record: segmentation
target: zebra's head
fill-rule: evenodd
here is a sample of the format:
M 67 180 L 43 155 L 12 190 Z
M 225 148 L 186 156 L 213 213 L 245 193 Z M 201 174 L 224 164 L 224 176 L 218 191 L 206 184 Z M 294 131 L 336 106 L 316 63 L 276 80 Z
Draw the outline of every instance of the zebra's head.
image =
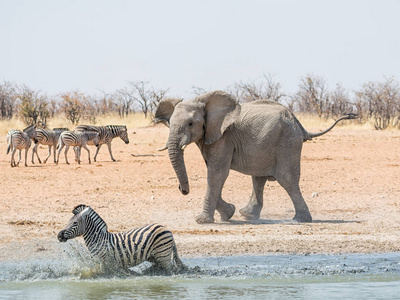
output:
M 128 134 L 127 130 L 127 126 L 125 125 L 107 125 L 105 126 L 107 130 L 111 131 L 114 137 L 119 136 L 127 145 L 129 142 Z
M 85 233 L 87 225 L 87 217 L 90 212 L 91 208 L 90 207 L 83 204 L 82 204 L 75 207 L 72 212 L 74 215 L 70 220 L 68 224 L 64 229 L 59 232 L 58 236 L 58 240 L 61 242 L 65 242 L 70 239 L 83 235 Z
M 120 138 L 127 144 L 129 143 L 128 132 L 127 133 L 127 128 L 126 126 L 122 126 L 121 135 L 120 133 Z
M 94 135 L 93 139 L 92 140 L 96 147 L 98 147 L 100 143 L 100 136 L 98 132 L 92 132 L 94 133 L 90 133 Z

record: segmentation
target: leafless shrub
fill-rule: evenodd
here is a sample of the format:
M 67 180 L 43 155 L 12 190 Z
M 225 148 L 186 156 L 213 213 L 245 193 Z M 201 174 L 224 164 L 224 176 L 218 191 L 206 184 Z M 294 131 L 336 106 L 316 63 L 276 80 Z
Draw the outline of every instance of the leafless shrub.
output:
M 326 81 L 321 77 L 310 74 L 308 74 L 302 78 L 297 92 L 292 98 L 292 107 L 299 112 L 311 114 L 316 114 L 320 117 L 322 117 L 329 103 L 329 94 L 327 88 Z
M 151 86 L 149 86 L 149 82 L 143 81 L 138 81 L 136 82 L 130 82 L 136 105 L 140 108 L 138 109 L 143 112 L 146 118 L 151 114 L 153 114 L 158 104 L 165 96 L 169 89 L 157 89 Z
M 118 110 L 118 106 L 115 99 L 115 93 L 113 94 L 109 94 L 103 91 L 101 91 L 102 95 L 97 95 L 89 96 L 89 101 L 92 103 L 93 107 L 93 112 L 96 116 L 101 115 L 105 115 L 114 112 Z
M 345 114 L 353 112 L 354 108 L 354 103 L 352 103 L 348 92 L 339 82 L 336 86 L 336 89 L 331 92 L 330 91 L 328 96 L 326 108 L 324 112 L 325 117 L 331 117 L 336 118 L 341 116 Z
M 400 116 L 400 84 L 393 78 L 389 78 L 382 82 L 371 82 L 364 84 L 361 90 L 356 92 L 356 105 L 361 118 L 366 119 L 372 118 L 374 123 L 374 127 L 379 130 L 384 129 L 391 125 L 400 128 L 399 118 Z
M 47 127 L 47 119 L 49 118 L 50 114 L 48 103 L 46 95 L 42 94 L 38 91 L 33 90 L 24 85 L 18 88 L 17 97 L 20 103 L 18 107 L 19 115 L 25 124 L 29 126 L 34 125 L 45 128 Z
M 60 106 L 62 111 L 65 115 L 68 121 L 69 120 L 73 125 L 77 125 L 82 117 L 84 112 L 85 104 L 87 101 L 87 96 L 83 93 L 76 91 L 72 91 L 74 92 L 68 92 L 61 94 L 61 102 Z
M 279 82 L 275 82 L 271 74 L 264 74 L 262 78 L 258 80 L 254 81 L 235 83 L 232 88 L 228 88 L 230 93 L 234 95 L 241 102 L 248 102 L 261 99 L 266 99 L 274 101 L 279 102 L 287 95 L 282 91 L 282 87 Z
M 16 108 L 16 88 L 15 84 L 8 82 L 4 82 L 4 83 L 0 85 L 0 118 L 3 119 L 11 119 L 13 116 L 15 112 Z
M 131 111 L 133 103 L 134 103 L 135 99 L 132 89 L 127 87 L 125 87 L 122 89 L 117 90 L 114 94 L 114 98 L 117 104 L 116 106 L 120 117 L 127 117 Z
M 198 96 L 205 93 L 209 92 L 209 91 L 201 87 L 196 86 L 192 86 L 193 94 L 196 96 Z

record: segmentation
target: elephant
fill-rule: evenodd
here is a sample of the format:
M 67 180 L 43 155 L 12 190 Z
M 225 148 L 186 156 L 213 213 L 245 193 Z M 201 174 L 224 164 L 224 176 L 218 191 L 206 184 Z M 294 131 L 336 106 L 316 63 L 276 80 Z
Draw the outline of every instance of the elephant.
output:
M 231 169 L 247 175 L 252 176 L 252 191 L 248 204 L 240 210 L 240 214 L 247 220 L 258 220 L 263 206 L 263 192 L 266 181 L 277 181 L 286 191 L 292 200 L 295 210 L 294 220 L 301 222 L 312 222 L 312 218 L 308 207 L 303 197 L 299 186 L 301 153 L 303 142 L 322 135 L 331 130 L 339 121 L 347 119 L 354 119 L 356 115 L 351 113 L 344 116 L 335 121 L 333 125 L 323 131 L 316 133 L 308 133 L 295 116 L 289 109 L 275 101 L 261 100 L 241 104 L 231 95 L 225 92 L 217 90 L 197 96 L 194 100 L 183 101 L 179 98 L 166 98 L 160 101 L 156 110 L 155 121 L 163 123 L 169 127 L 169 136 L 165 149 L 168 149 L 169 158 L 179 181 L 179 189 L 183 195 L 187 195 L 189 191 L 189 183 L 183 155 L 183 151 L 187 145 L 194 142 L 200 150 L 207 168 L 207 189 L 203 204 L 203 210 L 196 218 L 197 223 L 213 223 L 215 210 L 219 212 L 222 221 L 229 221 L 235 212 L 235 206 L 224 201 L 221 196 L 223 186 Z

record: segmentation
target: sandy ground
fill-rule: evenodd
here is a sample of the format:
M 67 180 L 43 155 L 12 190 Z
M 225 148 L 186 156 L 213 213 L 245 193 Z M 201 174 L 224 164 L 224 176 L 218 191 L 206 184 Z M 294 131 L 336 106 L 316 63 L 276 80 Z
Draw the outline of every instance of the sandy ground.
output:
M 154 222 L 166 225 L 174 234 L 180 254 L 184 257 L 220 255 L 279 253 L 354 253 L 389 252 L 400 251 L 400 131 L 349 130 L 340 127 L 321 137 L 304 144 L 302 156 L 302 168 L 301 187 L 314 221 L 305 225 L 290 221 L 294 215 L 293 205 L 284 190 L 275 182 L 268 182 L 265 191 L 265 201 L 260 220 L 252 222 L 243 220 L 238 211 L 247 203 L 251 188 L 251 178 L 231 170 L 223 191 L 223 198 L 237 207 L 231 222 L 221 222 L 217 214 L 215 224 L 198 225 L 193 218 L 201 211 L 206 185 L 206 168 L 198 148 L 193 144 L 187 147 L 185 155 L 191 190 L 190 195 L 184 196 L 178 191 L 178 183 L 166 152 L 156 152 L 165 145 L 169 129 L 162 125 L 152 127 L 129 129 L 130 144 L 126 145 L 118 138 L 113 141 L 113 152 L 118 161 L 112 163 L 105 145 L 100 151 L 97 163 L 88 164 L 86 151 L 82 150 L 83 163 L 79 165 L 74 161 L 72 152 L 68 153 L 71 165 L 66 165 L 62 155 L 59 165 L 55 165 L 52 158 L 44 165 L 32 165 L 29 152 L 28 166 L 10 167 L 10 155 L 6 156 L 6 138 L 0 139 L 0 246 L 4 249 L 9 245 L 23 245 L 33 241 L 37 247 L 31 251 L 42 251 L 41 241 L 57 241 L 56 235 L 66 224 L 70 218 L 73 207 L 82 203 L 89 205 L 97 211 L 107 223 L 110 231 L 123 231 Z M 41 147 L 38 152 L 43 159 L 47 153 L 47 147 Z

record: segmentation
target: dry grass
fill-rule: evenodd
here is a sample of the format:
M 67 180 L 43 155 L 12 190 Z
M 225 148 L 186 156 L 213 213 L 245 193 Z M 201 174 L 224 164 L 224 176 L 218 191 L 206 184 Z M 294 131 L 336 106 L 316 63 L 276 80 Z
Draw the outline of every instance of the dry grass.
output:
M 131 114 L 127 117 L 123 118 L 120 117 L 116 114 L 105 115 L 97 117 L 94 124 L 89 122 L 83 121 L 79 124 L 86 124 L 102 126 L 103 125 L 125 125 L 129 128 L 135 128 L 148 126 L 151 122 L 151 118 L 145 118 L 143 113 L 134 113 L 136 114 Z M 10 120 L 0 120 L 0 134 L 4 136 L 9 130 L 14 129 L 23 129 L 27 126 L 19 119 L 14 118 Z M 70 128 L 71 130 L 75 127 L 67 119 L 62 116 L 58 116 L 48 120 L 48 128 L 65 127 Z
M 144 127 L 150 125 L 152 121 L 151 118 L 145 118 L 143 113 L 134 113 L 125 118 L 121 118 L 118 114 L 103 115 L 96 118 L 96 122 L 94 124 L 84 121 L 80 122 L 80 124 L 103 125 L 125 125 L 129 128 L 133 128 Z M 335 120 L 331 118 L 325 119 L 314 115 L 298 114 L 296 115 L 304 127 L 308 130 L 324 129 L 332 125 Z M 9 120 L 0 120 L 0 135 L 6 135 L 10 129 L 22 129 L 26 127 L 22 121 L 18 119 L 13 119 Z M 339 123 L 337 126 L 346 129 L 354 129 L 373 130 L 373 120 L 360 125 L 357 120 L 346 120 Z M 62 116 L 58 116 L 55 118 L 51 118 L 48 122 L 48 128 L 63 127 L 74 128 L 69 121 Z M 389 126 L 388 130 L 393 130 L 393 128 Z

